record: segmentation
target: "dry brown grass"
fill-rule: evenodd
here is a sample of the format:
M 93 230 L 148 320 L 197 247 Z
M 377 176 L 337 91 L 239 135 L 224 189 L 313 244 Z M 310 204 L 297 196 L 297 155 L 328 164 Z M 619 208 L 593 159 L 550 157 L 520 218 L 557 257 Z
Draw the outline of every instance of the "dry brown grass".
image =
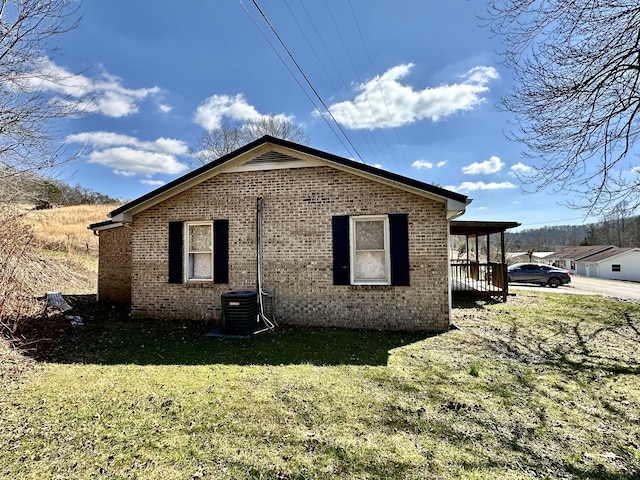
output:
M 46 314 L 43 299 L 48 291 L 56 291 L 68 295 L 92 294 L 96 292 L 98 240 L 88 228 L 89 224 L 106 219 L 107 212 L 114 209 L 116 205 L 88 205 L 67 207 L 38 211 L 12 207 L 0 206 L 0 326 L 2 331 L 12 337 L 19 338 L 22 326 Z
M 108 212 L 114 210 L 118 205 L 109 204 L 107 205 L 83 205 L 57 208 L 45 210 L 30 210 L 26 212 L 26 220 L 31 224 L 39 246 L 46 250 L 63 253 L 88 255 L 97 257 L 98 249 L 98 238 L 86 227 L 92 223 L 106 220 Z

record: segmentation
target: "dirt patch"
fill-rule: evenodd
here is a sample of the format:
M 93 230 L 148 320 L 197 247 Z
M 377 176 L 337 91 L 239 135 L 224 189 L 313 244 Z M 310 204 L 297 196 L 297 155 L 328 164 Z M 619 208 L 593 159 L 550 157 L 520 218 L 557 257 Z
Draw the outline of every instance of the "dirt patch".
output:
M 41 314 L 20 320 L 18 325 L 14 332 L 10 333 L 6 331 L 1 339 L 2 364 L 10 370 L 21 371 L 34 361 L 46 360 L 51 354 L 61 337 L 74 329 L 80 328 L 86 306 L 96 303 L 94 295 L 80 295 L 76 296 L 64 296 L 65 299 L 73 309 L 63 312 L 56 308 L 48 307 L 44 298 L 39 300 L 42 305 Z
M 0 385 L 4 388 L 19 380 L 25 373 L 33 368 L 35 364 L 35 360 L 21 353 L 8 339 L 0 337 Z
M 42 305 L 41 314 L 21 320 L 17 329 L 12 334 L 5 329 L 0 336 L 0 384 L 9 388 L 10 384 L 19 381 L 24 374 L 34 368 L 39 362 L 49 360 L 54 350 L 62 337 L 84 327 L 78 323 L 93 315 L 97 309 L 104 307 L 96 302 L 95 295 L 70 295 L 63 297 L 73 309 L 65 312 L 46 306 L 46 302 L 44 297 L 38 300 Z M 123 314 L 119 309 L 118 313 Z

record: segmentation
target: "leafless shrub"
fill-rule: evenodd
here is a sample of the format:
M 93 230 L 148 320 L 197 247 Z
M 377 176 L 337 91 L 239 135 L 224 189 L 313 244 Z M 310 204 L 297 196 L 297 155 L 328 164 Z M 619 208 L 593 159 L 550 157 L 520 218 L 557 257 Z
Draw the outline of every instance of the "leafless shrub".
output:
M 43 302 L 36 299 L 35 289 L 37 277 L 40 273 L 37 267 L 39 262 L 32 229 L 24 220 L 22 215 L 9 208 L 0 208 L 0 326 L 4 335 L 15 336 L 18 332 L 21 325 L 25 320 L 38 315 L 43 311 Z

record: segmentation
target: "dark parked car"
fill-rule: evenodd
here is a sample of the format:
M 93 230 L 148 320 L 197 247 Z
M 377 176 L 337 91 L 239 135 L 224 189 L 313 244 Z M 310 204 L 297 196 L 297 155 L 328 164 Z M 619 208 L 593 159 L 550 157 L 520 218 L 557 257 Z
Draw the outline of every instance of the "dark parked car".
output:
M 508 267 L 508 281 L 515 283 L 533 283 L 543 285 L 547 285 L 554 288 L 571 282 L 570 274 L 568 270 L 548 265 L 536 263 L 518 263 Z

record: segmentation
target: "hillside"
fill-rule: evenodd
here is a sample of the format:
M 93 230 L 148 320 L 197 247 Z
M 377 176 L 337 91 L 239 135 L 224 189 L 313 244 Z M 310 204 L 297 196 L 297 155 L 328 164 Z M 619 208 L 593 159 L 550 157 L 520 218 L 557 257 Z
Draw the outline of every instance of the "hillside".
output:
M 620 247 L 640 247 L 640 216 L 626 216 L 621 214 L 615 217 L 606 218 L 597 223 L 578 225 L 545 226 L 534 229 L 527 229 L 516 232 L 507 232 L 508 251 L 525 251 L 529 249 L 536 251 L 554 251 L 567 246 L 608 244 Z
M 3 335 L 19 339 L 26 324 L 45 314 L 44 297 L 48 291 L 57 291 L 67 295 L 92 295 L 96 293 L 98 240 L 88 228 L 88 224 L 106 218 L 107 212 L 113 209 L 114 205 L 64 207 L 38 211 L 12 206 L 0 206 L 0 324 Z
M 89 224 L 107 219 L 107 213 L 118 207 L 114 203 L 104 205 L 81 205 L 55 208 L 44 210 L 25 210 L 25 219 L 33 227 L 39 247 L 47 251 L 97 258 L 98 250 L 98 238 L 87 228 Z
M 50 290 L 60 291 L 66 294 L 84 294 L 95 293 L 98 258 L 98 237 L 86 227 L 90 224 L 106 219 L 108 212 L 114 209 L 117 205 L 82 205 L 41 210 L 24 210 L 24 219 L 31 228 L 34 236 L 34 243 L 38 251 L 36 263 L 30 266 L 40 272 L 36 280 L 37 290 L 43 293 Z

